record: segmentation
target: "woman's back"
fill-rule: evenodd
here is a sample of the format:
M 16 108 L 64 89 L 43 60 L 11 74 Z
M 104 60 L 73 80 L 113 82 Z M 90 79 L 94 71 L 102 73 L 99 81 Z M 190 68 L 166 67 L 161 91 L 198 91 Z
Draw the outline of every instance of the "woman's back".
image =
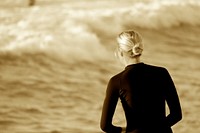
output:
M 119 94 L 125 113 L 127 121 L 127 130 L 128 130 L 132 131 L 134 128 L 138 129 L 138 128 L 151 130 L 149 129 L 156 130 L 160 128 L 166 130 L 166 126 L 165 119 L 166 121 L 165 110 L 165 100 L 166 96 L 167 88 L 166 89 L 168 83 L 171 82 L 171 79 L 166 70 L 166 69 L 160 67 L 152 66 L 142 63 L 137 63 L 139 64 L 130 65 L 126 67 L 126 68 L 123 72 L 116 76 L 116 80 L 118 80 L 120 84 L 119 85 Z

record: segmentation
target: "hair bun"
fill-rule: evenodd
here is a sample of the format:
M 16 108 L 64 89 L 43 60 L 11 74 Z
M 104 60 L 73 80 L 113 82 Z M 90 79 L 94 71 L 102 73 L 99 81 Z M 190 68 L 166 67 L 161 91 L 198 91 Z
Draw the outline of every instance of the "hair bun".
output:
M 137 44 L 133 46 L 132 51 L 132 52 L 135 56 L 140 55 L 142 54 L 143 48 L 142 49 L 141 44 Z

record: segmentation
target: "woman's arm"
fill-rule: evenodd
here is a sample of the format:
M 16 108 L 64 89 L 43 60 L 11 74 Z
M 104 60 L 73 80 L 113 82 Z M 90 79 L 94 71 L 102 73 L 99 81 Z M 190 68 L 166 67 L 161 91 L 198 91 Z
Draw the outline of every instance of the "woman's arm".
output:
M 119 91 L 118 91 L 116 83 L 118 82 L 113 78 L 111 78 L 108 84 L 106 92 L 106 96 L 104 102 L 102 111 L 101 122 L 100 126 L 103 131 L 107 133 L 120 133 L 122 131 L 121 127 L 117 127 L 113 125 L 112 124 L 112 120 L 116 107 L 118 100 L 119 95 Z
M 167 104 L 169 108 L 170 113 L 167 117 L 166 119 L 167 125 L 172 126 L 182 119 L 182 115 L 181 106 L 179 100 L 179 99 L 175 86 L 171 77 L 167 70 L 166 69 L 167 73 L 166 86 L 166 98 Z

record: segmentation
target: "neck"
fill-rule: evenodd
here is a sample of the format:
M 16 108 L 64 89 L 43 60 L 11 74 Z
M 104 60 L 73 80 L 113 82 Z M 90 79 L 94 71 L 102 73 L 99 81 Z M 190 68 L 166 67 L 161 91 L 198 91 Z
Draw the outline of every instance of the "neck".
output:
M 131 58 L 124 64 L 127 66 L 133 64 L 141 63 L 140 57 L 135 57 L 137 58 Z

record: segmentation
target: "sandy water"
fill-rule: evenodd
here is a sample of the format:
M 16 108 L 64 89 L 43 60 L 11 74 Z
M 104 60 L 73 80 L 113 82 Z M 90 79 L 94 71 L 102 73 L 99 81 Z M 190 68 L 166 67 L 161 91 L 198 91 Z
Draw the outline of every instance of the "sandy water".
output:
M 47 5 L 42 4 L 31 8 L 25 7 L 5 7 L 0 9 L 0 106 L 0 133 L 98 133 L 102 131 L 99 128 L 99 123 L 104 96 L 107 83 L 110 77 L 124 69 L 124 68 L 115 58 L 113 52 L 116 45 L 115 36 L 123 30 L 132 28 L 137 30 L 142 34 L 144 39 L 145 49 L 142 59 L 145 63 L 164 66 L 168 69 L 172 76 L 176 85 L 180 98 L 183 110 L 183 120 L 173 127 L 174 133 L 198 133 L 200 130 L 200 105 L 199 101 L 200 95 L 200 77 L 200 64 L 199 60 L 200 54 L 200 42 L 199 37 L 200 29 L 199 22 L 200 18 L 198 14 L 199 6 L 199 2 L 195 1 L 185 2 L 181 1 L 169 2 L 150 2 L 138 3 L 132 0 L 126 3 L 102 1 L 102 2 L 76 2 Z M 119 103 L 114 120 L 115 124 L 124 126 L 125 122 L 122 110 Z

